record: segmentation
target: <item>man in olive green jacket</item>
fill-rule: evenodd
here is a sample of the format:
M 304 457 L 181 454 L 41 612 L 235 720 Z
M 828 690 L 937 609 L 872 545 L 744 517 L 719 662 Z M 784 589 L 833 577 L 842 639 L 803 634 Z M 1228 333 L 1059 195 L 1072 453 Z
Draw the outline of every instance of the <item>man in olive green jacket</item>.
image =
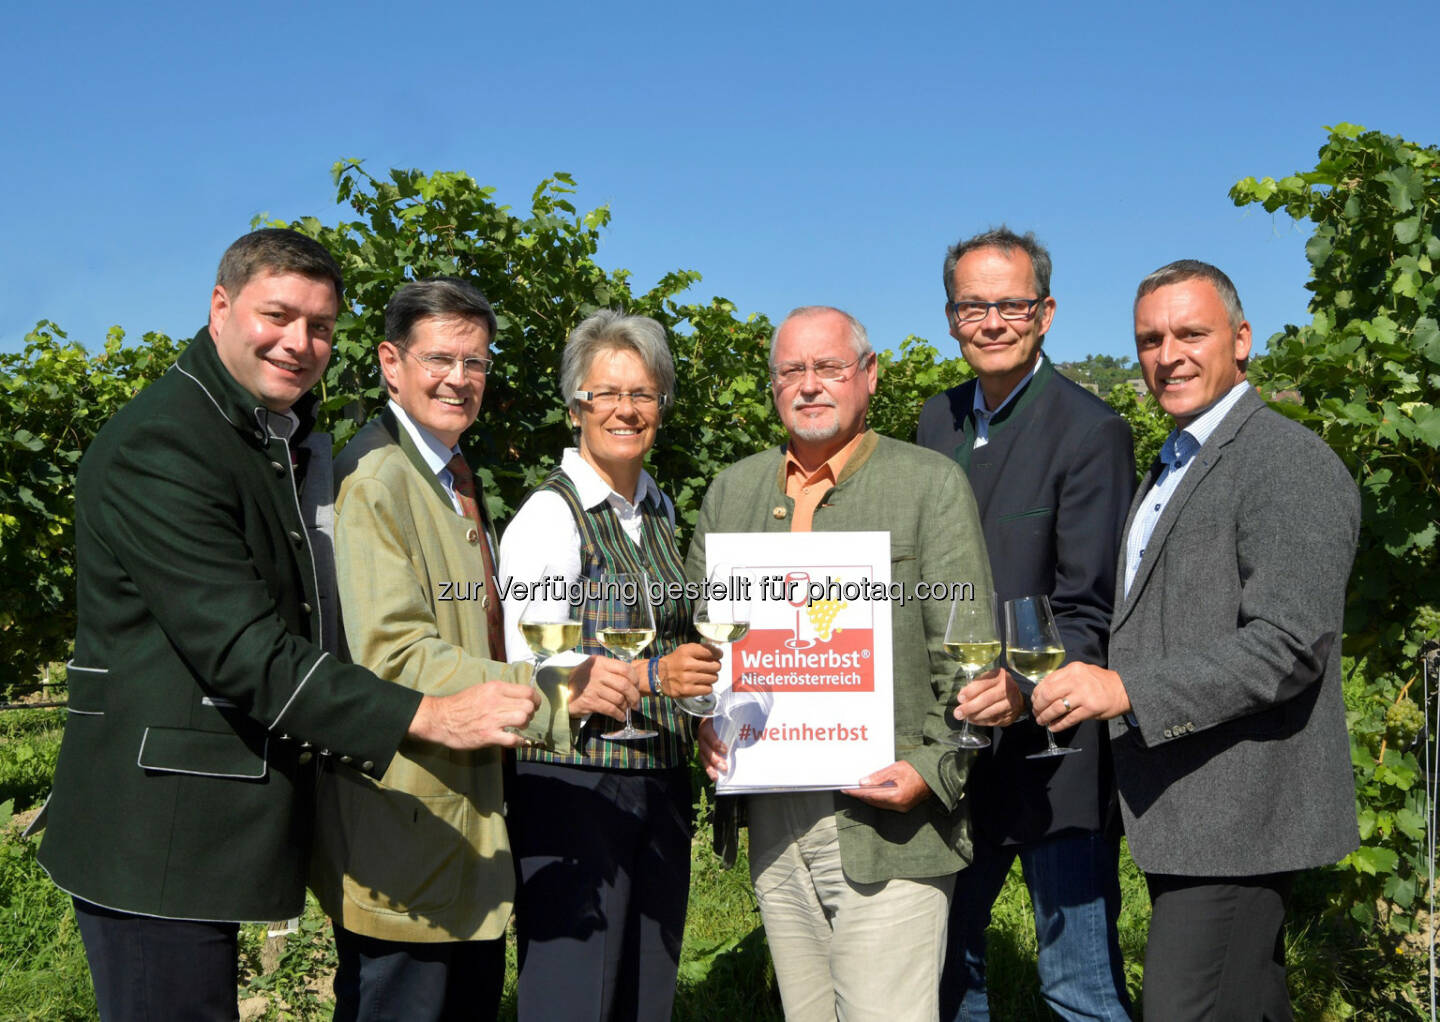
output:
M 934 1022 L 952 878 L 969 861 L 968 815 L 962 799 L 970 756 L 945 743 L 955 667 L 942 650 L 950 606 L 942 600 L 914 599 L 917 583 L 973 583 L 976 599 L 991 599 L 991 576 L 975 504 L 964 475 L 949 458 L 867 431 L 864 418 L 877 383 L 876 361 L 862 326 L 845 312 L 819 306 L 792 311 L 771 340 L 772 397 L 790 438 L 786 446 L 747 458 L 722 472 L 706 494 L 686 566 L 691 578 L 705 578 L 705 537 L 714 532 L 888 531 L 893 577 L 909 598 L 891 602 L 896 762 L 860 780 L 867 790 L 749 796 L 750 862 L 787 1019 L 830 1020 L 859 1016 Z M 712 778 L 725 768 L 725 750 L 708 724 L 701 731 L 702 757 Z
M 535 703 L 525 688 L 499 694 L 484 685 L 441 699 L 396 686 L 326 654 L 315 560 L 297 499 L 299 464 L 294 445 L 313 425 L 313 398 L 307 393 L 325 371 L 343 288 L 339 267 L 319 244 L 291 231 L 263 230 L 236 241 L 221 260 L 208 321 L 173 368 L 112 418 L 88 448 L 78 476 L 76 502 L 78 632 L 70 675 L 70 709 L 39 859 L 58 885 L 72 894 L 103 1018 L 236 1017 L 237 921 L 285 919 L 302 911 L 317 754 L 327 750 L 350 768 L 381 777 L 405 737 L 462 748 L 517 742 L 501 728 L 527 720 Z
M 337 459 L 336 560 L 346 639 L 352 659 L 401 687 L 437 696 L 492 679 L 529 680 L 527 664 L 507 665 L 488 623 L 501 620 L 492 569 L 494 540 L 478 501 L 467 506 L 458 438 L 475 420 L 481 407 L 496 316 L 482 294 L 462 281 L 444 278 L 408 283 L 391 298 L 378 355 L 391 403 L 356 435 Z M 504 984 L 504 929 L 511 914 L 515 875 L 505 828 L 500 748 L 459 751 L 406 742 L 378 780 L 352 771 L 334 770 L 322 780 L 311 885 L 334 922 L 339 963 L 335 980 L 336 1018 L 494 1018 Z

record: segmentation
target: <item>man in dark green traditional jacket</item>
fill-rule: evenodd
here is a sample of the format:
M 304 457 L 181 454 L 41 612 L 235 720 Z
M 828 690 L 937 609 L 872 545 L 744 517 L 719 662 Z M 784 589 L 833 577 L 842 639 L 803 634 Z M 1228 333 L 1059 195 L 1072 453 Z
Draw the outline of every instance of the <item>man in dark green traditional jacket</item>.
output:
M 379 778 L 402 743 L 433 742 L 461 749 L 519 742 L 502 728 L 526 724 L 538 702 L 527 687 L 489 681 L 448 697 L 425 697 L 326 654 L 320 579 L 297 494 L 306 465 L 297 448 L 314 423 L 313 387 L 327 365 L 344 284 L 338 266 L 321 245 L 292 231 L 262 230 L 243 237 L 225 252 L 211 297 L 209 320 L 169 372 L 114 416 L 91 445 L 79 470 L 76 503 L 78 629 L 70 672 L 70 715 L 60 754 L 40 858 L 56 883 L 72 895 L 103 1019 L 236 1018 L 236 949 L 238 921 L 285 919 L 301 912 L 314 801 L 315 755 L 326 755 Z

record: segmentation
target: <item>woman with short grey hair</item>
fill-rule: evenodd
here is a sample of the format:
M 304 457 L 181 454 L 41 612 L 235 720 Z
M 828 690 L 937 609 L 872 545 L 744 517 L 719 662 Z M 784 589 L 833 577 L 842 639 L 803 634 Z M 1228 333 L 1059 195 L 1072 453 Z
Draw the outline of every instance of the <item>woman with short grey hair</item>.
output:
M 718 677 L 719 659 L 714 649 L 691 641 L 691 602 L 670 595 L 686 578 L 674 531 L 674 506 L 642 466 L 674 395 L 675 374 L 663 327 L 653 319 L 605 309 L 583 320 L 568 338 L 560 370 L 561 387 L 576 440 L 554 472 L 523 502 L 502 540 L 499 575 L 511 582 L 504 604 L 508 649 L 515 658 L 526 648 L 518 626 L 529 600 L 521 587 L 559 575 L 568 591 L 603 574 L 644 572 L 668 591 L 652 607 L 657 627 L 649 658 L 627 663 L 609 657 L 596 638 L 596 615 L 585 613 L 581 651 L 546 662 L 572 665 L 567 708 L 576 740 L 570 748 L 520 749 L 507 821 L 521 880 L 516 899 L 520 1020 L 612 1019 L 669 1020 L 688 896 L 692 797 L 689 768 L 695 725 L 673 700 L 708 693 Z M 640 741 L 606 741 L 604 735 L 630 709 L 652 736 Z

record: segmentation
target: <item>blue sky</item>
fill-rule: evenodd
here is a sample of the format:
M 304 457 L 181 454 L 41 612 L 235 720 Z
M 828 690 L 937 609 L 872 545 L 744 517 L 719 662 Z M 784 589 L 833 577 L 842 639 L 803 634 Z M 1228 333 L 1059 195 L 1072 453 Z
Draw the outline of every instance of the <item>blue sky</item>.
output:
M 689 297 L 727 296 L 742 311 L 779 316 L 795 304 L 834 303 L 856 313 L 882 347 L 915 333 L 954 354 L 944 329 L 940 266 L 946 244 L 996 223 L 1034 230 L 1053 252 L 1058 313 L 1046 347 L 1058 359 L 1133 352 L 1128 311 L 1137 279 L 1175 257 L 1212 260 L 1234 277 L 1258 338 L 1307 319 L 1303 225 L 1231 204 L 1226 191 L 1242 175 L 1279 176 L 1312 166 L 1326 126 L 1346 120 L 1429 144 L 1440 142 L 1440 108 L 1416 47 L 1440 29 L 1434 4 L 1393 12 L 1328 1 L 1276 10 L 1225 1 L 1202 5 L 891 3 L 547 4 L 61 4 L 13 6 L 0 33 L 0 144 L 10 197 L 0 258 L 0 350 L 17 351 L 36 319 L 52 319 L 93 350 L 109 325 L 189 336 L 202 322 L 218 256 L 255 216 L 340 218 L 328 170 L 336 159 L 359 156 L 375 174 L 393 166 L 466 171 L 521 209 L 538 181 L 556 170 L 574 174 L 581 208 L 609 204 L 614 215 L 598 256 L 603 266 L 629 268 L 642 289 L 672 268 L 698 269 L 705 277 Z

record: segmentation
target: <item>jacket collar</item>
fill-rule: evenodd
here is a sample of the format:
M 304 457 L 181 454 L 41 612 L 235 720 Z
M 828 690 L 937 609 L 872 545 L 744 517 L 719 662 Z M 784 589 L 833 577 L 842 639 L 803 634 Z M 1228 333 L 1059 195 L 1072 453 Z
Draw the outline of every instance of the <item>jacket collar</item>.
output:
M 845 463 L 836 481 L 836 488 L 856 474 L 873 453 L 878 444 L 878 434 L 872 429 L 867 428 L 862 439 Z M 784 454 L 788 448 L 788 444 L 779 448 L 780 458 L 777 474 L 777 487 L 783 497 L 786 492 L 786 465 Z
M 245 435 L 259 447 L 266 446 L 271 435 L 288 436 L 292 445 L 304 439 L 314 426 L 318 401 L 312 393 L 304 394 L 291 409 L 299 425 L 293 428 L 285 413 L 272 412 L 235 381 L 221 361 L 208 327 L 203 326 L 177 360 L 174 369 L 185 376 L 205 394 L 220 415 L 234 428 Z
M 437 474 L 431 468 L 422 454 L 416 446 L 408 430 L 404 428 L 388 404 L 379 413 L 378 417 L 382 428 L 399 447 L 416 472 L 424 479 L 429 488 L 445 505 L 453 510 L 453 502 Z

